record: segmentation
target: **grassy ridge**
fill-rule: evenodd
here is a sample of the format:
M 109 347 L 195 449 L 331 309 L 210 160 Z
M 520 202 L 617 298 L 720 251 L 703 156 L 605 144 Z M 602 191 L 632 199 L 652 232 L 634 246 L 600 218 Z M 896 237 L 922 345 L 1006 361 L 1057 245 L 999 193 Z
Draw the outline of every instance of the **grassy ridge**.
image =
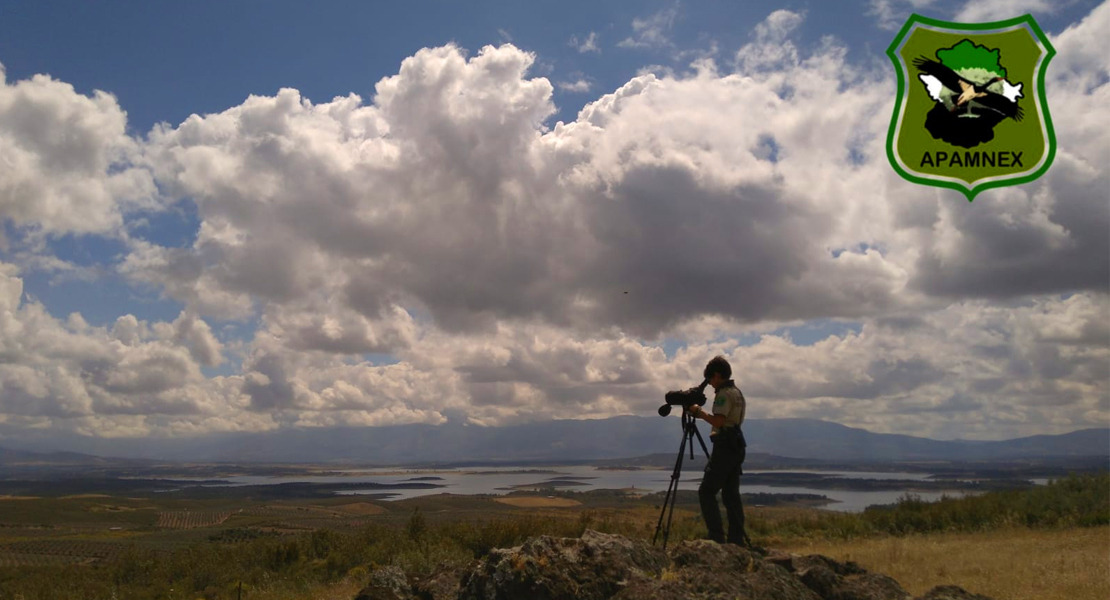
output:
M 958 498 L 945 498 L 936 502 L 925 502 L 911 495 L 904 496 L 897 504 L 882 508 L 871 508 L 861 513 L 806 513 L 791 515 L 768 522 L 754 521 L 749 528 L 751 533 L 767 537 L 820 537 L 840 539 L 878 535 L 902 535 L 933 532 L 975 532 L 1015 526 L 1038 528 L 1050 527 L 1086 527 L 1110 524 L 1110 475 L 1106 471 L 1094 474 L 1075 475 L 1027 490 L 999 491 Z
M 377 565 L 394 564 L 415 575 L 428 574 L 440 564 L 463 565 L 497 547 L 512 546 L 533 535 L 578 536 L 587 528 L 649 540 L 655 527 L 661 498 L 649 497 L 639 504 L 584 509 L 510 510 L 474 518 L 475 512 L 426 514 L 450 506 L 450 499 L 435 499 L 422 511 L 414 500 L 415 509 L 399 522 L 383 519 L 350 530 L 321 529 L 308 533 L 286 534 L 261 527 L 212 528 L 205 539 L 171 551 L 156 551 L 142 544 L 126 544 L 121 551 L 87 566 L 22 563 L 0 567 L 0 599 L 102 598 L 135 599 L 235 598 L 235 587 L 241 580 L 248 599 L 290 597 L 336 582 L 360 580 Z M 1110 524 L 1110 476 L 1105 472 L 1094 475 L 1076 475 L 1028 490 L 999 492 L 929 503 L 907 497 L 892 507 L 845 514 L 805 509 L 750 509 L 748 529 L 757 543 L 770 546 L 787 546 L 800 540 L 862 540 L 940 532 L 978 532 L 1004 529 L 1053 530 Z M 672 543 L 706 535 L 695 504 L 680 496 L 671 537 Z M 203 528 L 159 533 L 155 535 L 205 535 Z M 479 500 L 459 498 L 464 505 Z

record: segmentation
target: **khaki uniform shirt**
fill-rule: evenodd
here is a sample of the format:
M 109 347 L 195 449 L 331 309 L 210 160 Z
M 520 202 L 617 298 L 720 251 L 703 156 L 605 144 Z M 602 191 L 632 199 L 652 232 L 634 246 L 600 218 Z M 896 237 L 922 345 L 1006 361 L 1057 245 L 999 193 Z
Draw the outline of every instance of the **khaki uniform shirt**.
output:
M 741 391 L 735 386 L 722 387 L 717 393 L 713 405 L 712 414 L 717 415 L 726 415 L 725 427 L 731 427 L 741 425 L 744 419 L 746 408 L 746 401 Z M 710 436 L 715 435 L 719 428 L 713 427 Z

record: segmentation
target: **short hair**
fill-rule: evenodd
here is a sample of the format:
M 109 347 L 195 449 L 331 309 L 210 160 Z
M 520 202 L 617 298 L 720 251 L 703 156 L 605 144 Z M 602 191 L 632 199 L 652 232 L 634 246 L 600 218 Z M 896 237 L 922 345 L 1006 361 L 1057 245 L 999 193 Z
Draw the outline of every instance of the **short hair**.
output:
M 705 368 L 703 375 L 705 379 L 710 379 L 715 374 L 719 374 L 726 379 L 730 379 L 732 373 L 731 366 L 724 356 L 718 355 L 709 361 Z

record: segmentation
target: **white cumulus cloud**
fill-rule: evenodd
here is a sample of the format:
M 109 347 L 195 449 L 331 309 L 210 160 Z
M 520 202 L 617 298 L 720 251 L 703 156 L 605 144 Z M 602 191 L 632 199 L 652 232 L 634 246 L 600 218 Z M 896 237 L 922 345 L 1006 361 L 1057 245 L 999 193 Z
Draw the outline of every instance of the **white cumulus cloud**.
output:
M 28 226 L 45 233 L 110 233 L 121 225 L 123 211 L 155 207 L 156 188 L 149 172 L 132 164 L 140 150 L 138 143 L 125 133 L 126 115 L 111 94 L 99 90 L 88 96 L 77 93 L 72 85 L 39 74 L 28 80 L 8 82 L 0 63 L 0 216 L 18 226 Z
M 316 102 L 289 88 L 171 126 L 160 125 L 142 141 L 123 138 L 123 115 L 114 101 L 83 98 L 52 79 L 38 85 L 119 125 L 94 129 L 92 148 L 123 148 L 123 166 L 156 181 L 166 201 L 194 202 L 200 226 L 193 244 L 177 248 L 132 238 L 116 269 L 136 286 L 150 286 L 186 308 L 171 322 L 150 323 L 125 314 L 109 327 L 91 327 L 79 314 L 60 321 L 23 295 L 16 267 L 0 264 L 0 412 L 6 422 L 110 436 L 195 433 L 343 424 L 439 423 L 459 413 L 480 424 L 651 412 L 664 390 L 695 381 L 709 356 L 730 355 L 755 416 L 817 416 L 883 431 L 944 436 L 994 437 L 1102 425 L 1110 415 L 1107 385 L 1110 260 L 1105 250 L 1108 147 L 1106 57 L 1088 49 L 1110 31 L 1105 5 L 1053 39 L 1061 54 L 1049 69 L 1049 101 L 1060 142 L 1055 167 L 1037 183 L 985 192 L 970 205 L 955 193 L 909 184 L 891 171 L 884 150 L 895 87 L 889 68 L 849 61 L 847 45 L 829 36 L 807 49 L 792 42 L 806 14 L 782 10 L 769 14 L 727 67 L 701 59 L 686 73 L 642 74 L 586 103 L 573 121 L 552 123 L 554 84 L 533 72 L 536 56 L 507 43 L 470 54 L 455 45 L 421 49 L 376 84 L 373 98 L 350 95 Z M 36 158 L 48 181 L 116 174 L 110 159 L 73 164 Z M 856 324 L 856 331 L 801 345 L 775 331 L 819 320 Z M 6 217 L 33 226 L 71 230 L 77 226 L 55 212 L 4 208 Z M 222 343 L 207 323 L 213 319 L 254 319 L 259 325 L 247 340 Z M 635 43 L 663 45 L 674 13 L 634 23 Z M 111 231 L 134 194 L 111 192 L 97 230 Z M 202 370 L 242 357 L 238 374 L 205 378 Z M 0 143 L 31 149 L 35 135 L 0 133 Z M 661 349 L 664 338 L 682 338 L 688 345 L 669 358 Z M 740 333 L 763 335 L 756 344 L 742 343 Z

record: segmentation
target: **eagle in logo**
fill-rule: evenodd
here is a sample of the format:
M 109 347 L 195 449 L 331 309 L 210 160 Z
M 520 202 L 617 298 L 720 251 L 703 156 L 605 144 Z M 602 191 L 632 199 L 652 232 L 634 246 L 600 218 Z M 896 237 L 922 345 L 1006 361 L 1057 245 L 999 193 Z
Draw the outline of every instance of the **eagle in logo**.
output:
M 919 56 L 914 62 L 926 91 L 937 104 L 926 116 L 925 127 L 933 137 L 957 146 L 970 148 L 994 139 L 994 127 L 1007 117 L 1020 122 L 1024 112 L 1018 102 L 1023 96 L 1021 83 L 1013 84 L 1006 79 L 1006 70 L 1001 66 L 999 49 L 991 50 L 965 39 L 952 47 L 936 51 L 937 60 Z

